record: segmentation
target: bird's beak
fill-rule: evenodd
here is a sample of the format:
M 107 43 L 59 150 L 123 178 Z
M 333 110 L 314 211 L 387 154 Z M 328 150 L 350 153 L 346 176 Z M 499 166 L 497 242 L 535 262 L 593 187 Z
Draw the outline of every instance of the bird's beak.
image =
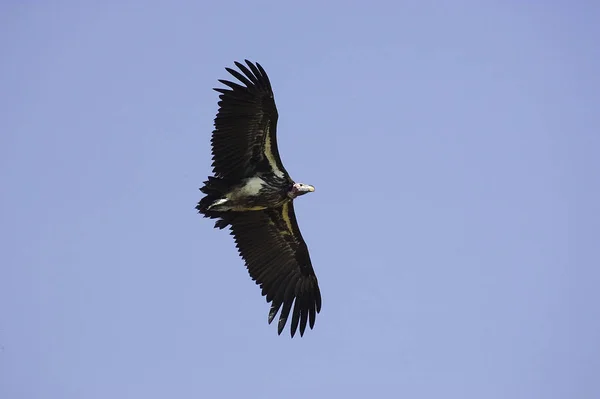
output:
M 307 190 L 309 192 L 314 192 L 315 190 L 314 186 L 308 185 Z

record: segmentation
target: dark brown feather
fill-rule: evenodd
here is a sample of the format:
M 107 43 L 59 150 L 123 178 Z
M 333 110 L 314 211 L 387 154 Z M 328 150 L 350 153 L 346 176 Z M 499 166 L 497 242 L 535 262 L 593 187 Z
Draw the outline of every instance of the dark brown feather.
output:
M 277 332 L 281 334 L 291 313 L 290 333 L 293 338 L 299 326 L 300 335 L 303 336 L 308 320 L 311 330 L 313 328 L 316 314 L 321 310 L 321 297 L 317 279 L 313 269 L 307 246 L 302 237 L 296 221 L 292 202 L 288 202 L 278 208 L 264 211 L 255 211 L 236 214 L 231 220 L 231 230 L 236 242 L 237 247 L 246 264 L 250 275 L 262 289 L 267 301 L 272 303 L 268 321 L 271 323 L 281 308 Z
M 220 79 L 219 81 L 230 89 L 217 88 L 213 89 L 220 93 L 219 110 L 214 122 L 215 126 L 212 137 L 213 170 L 215 177 L 230 179 L 240 179 L 251 176 L 257 171 L 265 172 L 272 168 L 265 155 L 265 135 L 270 135 L 271 149 L 277 168 L 287 176 L 285 169 L 282 164 L 277 145 L 276 133 L 278 114 L 271 85 L 265 71 L 259 64 L 255 65 L 246 60 L 247 67 L 238 62 L 234 63 L 242 72 L 229 68 L 225 69 L 242 84 Z

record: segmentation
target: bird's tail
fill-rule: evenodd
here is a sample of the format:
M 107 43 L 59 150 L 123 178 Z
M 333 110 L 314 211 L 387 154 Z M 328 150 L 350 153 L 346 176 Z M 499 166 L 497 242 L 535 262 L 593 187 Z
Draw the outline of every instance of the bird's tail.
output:
M 210 210 L 211 205 L 220 200 L 222 200 L 229 190 L 231 185 L 225 180 L 210 176 L 204 183 L 204 186 L 200 188 L 200 191 L 206 194 L 196 205 L 196 209 L 205 217 L 214 219 L 219 218 L 215 224 L 215 227 L 222 228 L 226 227 L 229 223 L 225 214 L 225 212 Z

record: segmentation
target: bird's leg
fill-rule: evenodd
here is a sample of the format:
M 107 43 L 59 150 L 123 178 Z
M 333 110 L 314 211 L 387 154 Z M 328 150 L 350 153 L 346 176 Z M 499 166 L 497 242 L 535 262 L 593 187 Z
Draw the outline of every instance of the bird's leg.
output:
M 229 200 L 226 198 L 222 198 L 217 200 L 209 206 L 208 206 L 207 210 L 211 210 L 214 207 L 216 207 L 223 204 L 227 202 Z

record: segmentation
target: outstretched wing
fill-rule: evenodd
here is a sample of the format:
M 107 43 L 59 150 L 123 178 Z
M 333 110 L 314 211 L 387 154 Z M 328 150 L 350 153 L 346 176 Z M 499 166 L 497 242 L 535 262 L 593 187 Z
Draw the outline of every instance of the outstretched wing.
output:
M 303 239 L 297 224 L 292 201 L 274 209 L 236 214 L 231 221 L 231 229 L 240 254 L 244 259 L 250 275 L 262 289 L 262 295 L 266 296 L 267 302 L 272 302 L 268 320 L 270 324 L 281 309 L 278 325 L 278 335 L 283 331 L 291 311 L 291 337 L 295 335 L 298 325 L 300 329 L 300 335 L 303 336 L 307 323 L 313 328 L 316 316 L 321 310 L 321 297 L 317 279 L 312 266 L 307 246 Z
M 259 63 L 254 64 L 246 60 L 247 67 L 238 62 L 234 62 L 242 73 L 230 68 L 225 69 L 244 85 L 224 80 L 218 80 L 230 89 L 215 88 L 214 90 L 220 93 L 219 110 L 214 122 L 215 127 L 212 136 L 213 171 L 216 177 L 227 179 L 239 179 L 253 175 L 257 169 L 270 170 L 279 177 L 287 176 L 279 155 L 276 137 L 276 130 L 278 115 L 270 82 L 266 73 Z

